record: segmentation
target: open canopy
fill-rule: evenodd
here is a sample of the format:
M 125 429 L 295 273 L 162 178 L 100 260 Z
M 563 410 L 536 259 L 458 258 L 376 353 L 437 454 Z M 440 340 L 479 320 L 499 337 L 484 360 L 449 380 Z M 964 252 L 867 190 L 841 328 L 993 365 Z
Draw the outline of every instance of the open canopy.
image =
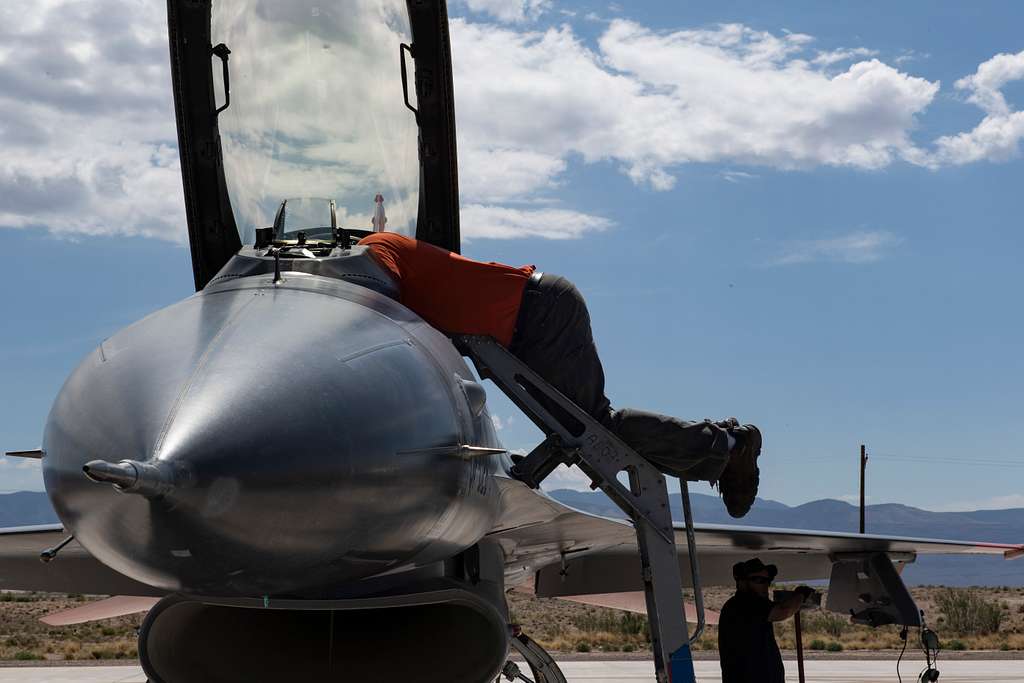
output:
M 287 0 L 169 0 L 169 30 L 179 141 L 196 287 L 200 290 L 242 244 L 253 244 L 257 228 L 274 226 L 284 200 L 296 207 L 304 199 L 332 202 L 332 217 L 339 227 L 371 229 L 384 209 L 387 230 L 409 234 L 455 252 L 459 250 L 456 154 L 447 17 L 444 0 Z

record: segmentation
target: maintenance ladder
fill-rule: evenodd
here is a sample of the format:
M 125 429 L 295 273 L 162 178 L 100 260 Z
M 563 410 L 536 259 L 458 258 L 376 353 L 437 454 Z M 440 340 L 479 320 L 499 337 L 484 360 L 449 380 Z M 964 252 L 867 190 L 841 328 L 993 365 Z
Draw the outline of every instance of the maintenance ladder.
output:
M 683 592 L 665 477 L 653 466 L 490 337 L 463 335 L 453 339 L 459 350 L 473 361 L 481 378 L 490 378 L 547 435 L 544 441 L 513 467 L 511 475 L 535 489 L 559 464 L 576 465 L 632 520 L 637 536 L 656 673 L 657 683 L 696 683 L 690 647 L 701 635 L 705 622 L 692 515 L 687 482 L 680 479 L 688 551 L 698 622 L 695 633 L 689 637 L 683 606 Z M 539 400 L 541 396 L 564 414 L 557 417 Z M 628 474 L 628 487 L 618 480 L 621 472 Z

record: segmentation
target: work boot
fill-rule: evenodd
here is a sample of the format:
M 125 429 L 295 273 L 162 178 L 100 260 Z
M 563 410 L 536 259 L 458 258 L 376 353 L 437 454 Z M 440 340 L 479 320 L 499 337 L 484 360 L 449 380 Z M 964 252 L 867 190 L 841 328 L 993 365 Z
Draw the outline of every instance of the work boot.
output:
M 729 460 L 717 482 L 717 486 L 730 515 L 735 518 L 740 518 L 746 515 L 755 501 L 759 483 L 759 469 L 757 465 L 757 459 L 761 452 L 762 440 L 761 433 L 755 425 L 733 426 L 734 418 L 723 422 L 722 426 L 728 429 L 729 433 L 737 442 L 730 451 Z
M 730 417 L 723 420 L 713 422 L 714 425 L 718 427 L 723 429 L 730 430 L 736 429 L 740 427 L 740 423 L 736 417 Z

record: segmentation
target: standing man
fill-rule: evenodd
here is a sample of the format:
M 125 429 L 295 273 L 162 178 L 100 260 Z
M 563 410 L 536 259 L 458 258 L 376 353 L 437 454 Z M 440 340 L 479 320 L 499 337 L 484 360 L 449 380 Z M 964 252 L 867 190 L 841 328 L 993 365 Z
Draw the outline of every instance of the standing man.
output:
M 758 558 L 734 564 L 733 573 L 737 588 L 736 594 L 727 601 L 720 612 L 719 627 L 719 649 L 723 683 L 785 683 L 785 672 L 783 662 L 774 634 L 773 623 L 786 620 L 797 613 L 806 598 L 815 592 L 809 587 L 800 585 L 786 601 L 775 603 L 769 597 L 769 589 L 778 572 L 776 565 L 766 565 Z

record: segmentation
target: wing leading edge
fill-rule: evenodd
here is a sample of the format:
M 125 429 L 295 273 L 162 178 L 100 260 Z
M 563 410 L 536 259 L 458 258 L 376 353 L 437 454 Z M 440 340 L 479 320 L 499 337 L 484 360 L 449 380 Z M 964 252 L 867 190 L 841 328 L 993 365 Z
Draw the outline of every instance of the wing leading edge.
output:
M 39 558 L 41 552 L 58 544 L 66 536 L 62 525 L 55 524 L 0 529 L 0 590 L 14 590 L 105 595 L 162 596 L 164 592 L 133 580 L 105 566 L 89 554 L 81 545 L 73 541 L 63 548 L 56 559 L 46 564 L 41 563 Z
M 507 580 L 514 585 L 535 578 L 537 595 L 554 597 L 642 591 L 636 541 L 632 526 L 625 520 L 605 518 L 574 509 L 513 480 L 501 480 L 504 509 L 502 527 L 491 533 L 505 550 Z M 732 585 L 732 564 L 755 555 L 778 566 L 780 577 L 787 581 L 808 581 L 829 579 L 835 559 L 881 552 L 887 554 L 895 564 L 913 562 L 917 555 L 1001 555 L 1008 559 L 1024 555 L 1024 545 L 832 532 L 705 524 L 695 526 L 702 585 Z M 690 586 L 684 527 L 676 525 L 676 539 L 684 582 Z
M 500 543 L 506 556 L 506 576 L 510 585 L 526 582 L 536 574 L 538 594 L 545 594 L 556 585 L 562 588 L 550 594 L 577 595 L 641 591 L 635 535 L 629 522 L 597 516 L 570 508 L 511 479 L 501 479 L 502 525 L 489 535 Z M 731 564 L 752 554 L 779 566 L 780 575 L 795 582 L 829 578 L 833 558 L 882 551 L 901 564 L 925 554 L 969 555 L 1001 555 L 1008 559 L 1024 556 L 1024 545 L 739 526 L 699 524 L 695 528 L 704 585 L 731 585 Z M 0 589 L 114 595 L 159 596 L 164 593 L 128 578 L 100 563 L 75 541 L 69 544 L 52 563 L 41 564 L 39 554 L 64 539 L 65 532 L 60 524 L 0 529 Z M 683 529 L 677 526 L 677 546 L 686 549 Z M 679 554 L 684 562 L 685 550 Z

